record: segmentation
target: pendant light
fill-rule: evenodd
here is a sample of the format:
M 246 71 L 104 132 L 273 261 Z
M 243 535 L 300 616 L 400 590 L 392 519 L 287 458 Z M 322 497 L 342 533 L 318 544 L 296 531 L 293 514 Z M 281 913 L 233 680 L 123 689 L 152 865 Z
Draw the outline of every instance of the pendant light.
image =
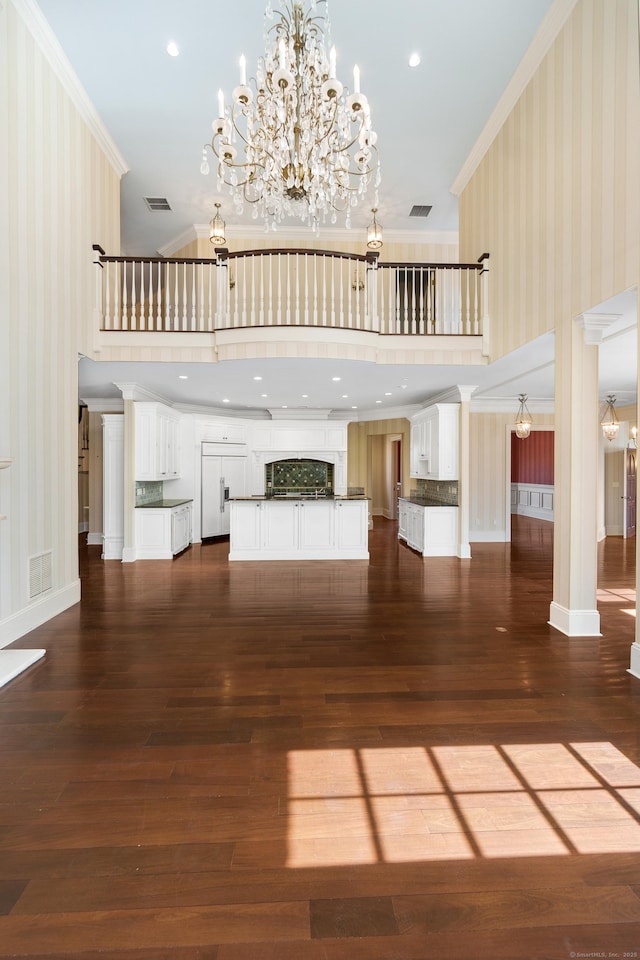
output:
M 519 398 L 520 405 L 515 420 L 515 432 L 517 437 L 521 439 L 529 438 L 532 422 L 532 418 L 526 405 L 527 396 L 520 393 Z
M 367 247 L 370 249 L 377 249 L 381 248 L 383 244 L 382 235 L 382 227 L 376 220 L 377 207 L 372 208 L 373 219 L 367 230 Z
M 604 437 L 611 442 L 617 436 L 619 429 L 619 423 L 615 412 L 614 405 L 617 399 L 612 395 L 607 395 L 606 406 L 603 418 L 600 421 Z
M 225 231 L 225 223 L 220 213 L 221 203 L 215 203 L 216 213 L 214 217 L 210 222 L 210 242 L 215 246 L 223 246 L 226 244 Z

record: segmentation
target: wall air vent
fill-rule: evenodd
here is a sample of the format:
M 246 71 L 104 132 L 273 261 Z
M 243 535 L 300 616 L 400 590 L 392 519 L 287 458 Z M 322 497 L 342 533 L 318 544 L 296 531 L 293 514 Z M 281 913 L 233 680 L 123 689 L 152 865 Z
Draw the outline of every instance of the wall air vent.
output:
M 29 599 L 32 599 L 52 589 L 52 555 L 51 550 L 29 558 Z
M 145 197 L 144 199 L 150 211 L 154 212 L 159 211 L 169 211 L 172 209 L 167 199 L 166 198 L 150 197 Z
M 432 205 L 414 205 L 411 209 L 409 217 L 427 218 L 432 209 Z

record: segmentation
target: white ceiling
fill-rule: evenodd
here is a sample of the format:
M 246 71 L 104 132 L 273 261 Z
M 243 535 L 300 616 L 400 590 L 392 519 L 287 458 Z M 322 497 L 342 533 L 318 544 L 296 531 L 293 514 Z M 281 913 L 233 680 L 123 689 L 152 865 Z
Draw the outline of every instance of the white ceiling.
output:
M 128 167 L 121 186 L 122 253 L 152 255 L 195 224 L 207 223 L 219 198 L 228 225 L 241 224 L 225 194 L 216 194 L 213 180 L 198 173 L 202 147 L 210 135 L 219 86 L 228 96 L 238 81 L 238 57 L 246 54 L 250 73 L 263 49 L 263 15 L 267 0 L 238 0 L 233 5 L 206 0 L 115 0 L 103 4 L 86 0 L 38 0 L 40 7 Z M 378 218 L 387 231 L 457 231 L 457 201 L 449 189 L 552 4 L 552 0 L 400 0 L 333 0 L 330 6 L 332 37 L 338 52 L 338 75 L 348 85 L 354 63 L 360 66 L 362 89 L 368 96 L 378 140 L 382 174 Z M 488 367 L 383 366 L 343 361 L 261 360 L 207 365 L 80 363 L 80 392 L 83 397 L 120 396 L 113 383 L 135 381 L 174 402 L 213 405 L 239 414 L 255 409 L 320 408 L 359 418 L 401 405 L 418 404 L 456 383 L 477 384 L 479 395 L 515 398 L 520 391 L 539 398 L 553 398 L 553 338 L 552 334 Z M 636 398 L 635 297 L 632 293 L 598 309 L 623 315 L 600 349 L 601 392 L 616 392 L 622 402 Z M 370 216 L 370 201 L 354 212 L 352 232 L 363 236 Z M 143 201 L 144 196 L 167 197 L 173 210 L 151 214 Z M 412 204 L 430 204 L 434 207 L 427 221 L 408 217 Z M 172 59 L 165 51 L 169 40 L 177 42 L 181 56 Z M 422 62 L 415 70 L 407 66 L 410 52 L 420 53 Z

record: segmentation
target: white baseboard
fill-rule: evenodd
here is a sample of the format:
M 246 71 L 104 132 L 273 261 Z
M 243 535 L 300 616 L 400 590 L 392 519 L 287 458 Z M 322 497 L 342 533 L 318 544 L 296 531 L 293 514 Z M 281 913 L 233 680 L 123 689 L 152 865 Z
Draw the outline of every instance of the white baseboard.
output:
M 622 525 L 617 524 L 615 525 L 607 525 L 606 530 L 606 536 L 623 536 L 624 531 Z
M 640 643 L 634 642 L 631 647 L 630 660 L 630 666 L 627 672 L 628 672 L 633 676 L 640 679 Z
M 0 622 L 0 648 L 5 647 L 80 601 L 81 587 L 79 579 L 62 589 L 54 592 L 32 603 L 27 607 L 11 615 Z
M 136 548 L 134 547 L 125 548 L 123 547 L 121 551 L 121 556 L 117 559 L 121 559 L 123 563 L 130 562 L 134 562 L 137 558 Z
M 0 688 L 15 678 L 35 662 L 42 658 L 47 653 L 45 649 L 17 649 L 13 650 L 4 650 L 0 651 Z
M 567 636 L 574 637 L 598 637 L 602 635 L 600 631 L 600 616 L 598 610 L 582 610 L 568 609 L 557 603 L 552 601 L 550 605 L 550 613 L 548 623 L 553 627 Z
M 103 537 L 103 545 L 102 560 L 122 560 L 123 556 L 123 549 L 124 537 Z
M 88 532 L 87 541 L 87 545 L 98 545 L 102 546 L 104 537 L 102 532 Z
M 509 542 L 509 538 L 504 530 L 474 530 L 470 532 L 469 539 L 470 543 L 479 542 Z
M 469 542 L 464 542 L 466 543 L 458 544 L 457 557 L 461 559 L 471 559 L 471 548 Z

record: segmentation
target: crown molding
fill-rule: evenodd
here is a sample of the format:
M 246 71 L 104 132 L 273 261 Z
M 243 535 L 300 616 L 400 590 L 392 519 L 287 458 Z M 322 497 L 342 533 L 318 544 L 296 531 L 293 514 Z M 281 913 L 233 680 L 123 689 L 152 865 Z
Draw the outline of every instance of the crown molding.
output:
M 397 419 L 405 419 L 409 420 L 413 414 L 421 409 L 420 405 L 416 404 L 401 406 L 390 408 L 383 408 L 377 407 L 370 409 L 358 411 L 358 416 L 352 418 L 354 422 L 361 423 Z
M 135 382 L 113 383 L 122 393 L 123 400 L 158 402 L 170 407 L 174 405 L 163 396 L 148 389 Z
M 516 396 L 508 397 L 472 397 L 470 407 L 472 413 L 490 413 L 513 414 L 514 419 L 518 409 L 518 400 Z M 534 398 L 528 397 L 526 402 L 530 413 L 547 414 L 554 415 L 554 400 L 549 398 Z
M 124 409 L 124 402 L 122 398 L 84 398 L 80 397 L 80 402 L 85 405 L 90 413 L 122 413 Z
M 362 243 L 363 252 L 367 251 L 365 231 L 334 227 L 321 229 L 315 233 L 304 227 L 285 227 L 270 235 L 274 246 L 300 246 L 312 242 L 314 247 L 321 247 L 323 241 L 342 243 Z M 458 247 L 459 235 L 456 231 L 384 230 L 385 242 L 393 244 L 409 244 L 413 245 L 430 244 Z M 191 225 L 157 250 L 162 257 L 169 257 L 193 241 L 209 238 L 210 228 L 208 223 Z M 226 229 L 227 240 L 248 243 L 264 239 L 264 230 L 257 225 L 227 224 Z
M 86 92 L 44 15 L 34 0 L 11 0 L 14 7 L 37 43 L 56 76 L 118 176 L 122 177 L 129 169 L 126 163 Z
M 515 71 L 510 81 L 475 143 L 450 189 L 455 196 L 459 197 L 473 175 L 552 45 L 575 7 L 577 0 L 554 0 L 532 41 Z

